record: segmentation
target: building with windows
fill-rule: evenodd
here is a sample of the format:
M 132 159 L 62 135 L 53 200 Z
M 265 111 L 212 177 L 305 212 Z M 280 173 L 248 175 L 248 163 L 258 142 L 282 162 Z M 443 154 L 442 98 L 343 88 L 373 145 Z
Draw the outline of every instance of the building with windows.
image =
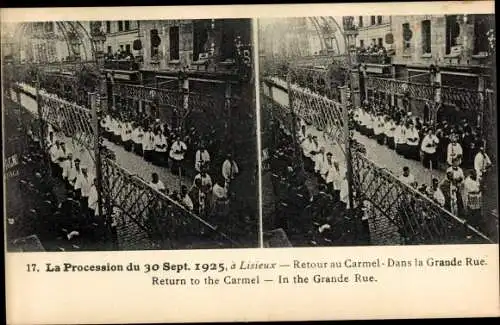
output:
M 387 56 L 394 51 L 394 47 L 392 33 L 392 16 L 378 16 L 355 16 L 351 17 L 353 26 L 355 26 L 356 32 L 356 38 L 355 42 L 359 54 L 357 58 L 358 63 L 364 63 L 366 67 L 366 73 L 385 75 L 390 74 L 390 61 Z M 384 55 L 378 55 L 380 49 L 385 49 Z
M 101 27 L 106 36 L 105 47 L 104 49 L 107 54 L 115 54 L 119 52 L 124 53 L 130 53 L 137 57 L 141 54 L 133 51 L 133 42 L 139 38 L 139 21 L 129 20 L 121 20 L 119 21 L 103 21 Z
M 206 70 L 209 66 L 223 71 L 225 67 L 233 67 L 235 63 L 238 46 L 250 48 L 251 42 L 251 33 L 250 22 L 243 24 L 241 19 L 202 19 L 198 20 L 173 20 L 139 21 L 139 38 L 142 44 L 143 59 L 142 70 L 174 71 L 184 68 L 196 70 Z
M 420 15 L 398 16 L 372 16 L 344 17 L 350 22 L 354 22 L 355 42 L 357 48 L 356 63 L 362 64 L 363 72 L 366 77 L 388 78 L 422 85 L 419 99 L 415 98 L 406 101 L 407 108 L 419 116 L 431 118 L 431 114 L 424 109 L 427 100 L 437 100 L 446 109 L 462 107 L 469 109 L 481 105 L 476 98 L 487 89 L 492 89 L 492 65 L 491 46 L 487 36 L 490 30 L 494 29 L 494 15 L 465 15 Z M 380 94 L 393 104 L 403 105 L 404 101 L 401 95 L 390 94 L 385 90 Z M 456 90 L 448 89 L 448 95 L 444 100 L 441 94 L 447 86 Z M 369 91 L 365 95 L 372 96 L 373 92 Z M 376 44 L 377 51 L 370 50 Z M 485 93 L 479 97 L 484 98 Z
M 440 69 L 438 73 L 441 85 L 481 90 L 489 86 L 491 82 L 489 44 L 486 35 L 490 29 L 494 28 L 494 15 L 427 15 L 425 16 L 394 16 L 392 27 L 394 38 L 395 52 L 391 62 L 395 68 L 394 74 L 396 78 L 407 78 L 415 82 L 429 82 L 429 76 L 425 77 L 430 65 L 435 65 Z
M 354 16 L 354 23 L 357 28 L 358 32 L 357 41 L 357 46 L 360 48 L 367 48 L 371 46 L 376 45 L 379 47 L 385 47 L 390 49 L 392 46 L 392 42 L 387 42 L 388 40 L 386 36 L 387 34 L 391 33 L 391 16 Z
M 3 25 L 1 29 L 5 29 L 6 41 L 3 41 L 3 50 L 9 51 L 10 59 L 17 62 L 28 62 L 45 64 L 67 62 L 92 60 L 92 52 L 90 39 L 84 40 L 85 34 L 90 32 L 90 22 L 34 22 L 30 23 L 7 24 Z

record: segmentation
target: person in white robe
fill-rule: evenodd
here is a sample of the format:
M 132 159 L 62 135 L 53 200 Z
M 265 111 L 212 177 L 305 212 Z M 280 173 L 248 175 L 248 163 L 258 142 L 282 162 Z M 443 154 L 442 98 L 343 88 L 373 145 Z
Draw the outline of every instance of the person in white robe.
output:
M 154 138 L 154 147 L 155 154 L 153 162 L 157 165 L 166 167 L 167 165 L 168 167 L 168 158 L 167 153 L 168 145 L 166 136 L 162 133 L 160 129 L 158 129 L 156 134 Z
M 164 193 L 166 189 L 165 185 L 164 184 L 159 178 L 158 174 L 156 173 L 152 173 L 151 181 L 149 182 L 149 186 L 158 191 Z
M 176 135 L 176 139 L 172 144 L 170 150 L 169 157 L 170 157 L 172 161 L 171 168 L 171 172 L 176 175 L 180 173 L 184 175 L 184 162 L 185 154 L 187 150 L 187 145 L 181 140 L 180 136 Z
M 398 122 L 395 129 L 395 148 L 397 153 L 401 155 L 404 155 L 406 148 L 406 127 L 403 122 Z
M 445 203 L 445 197 L 439 185 L 439 181 L 437 178 L 433 178 L 432 181 L 432 196 L 433 200 L 437 203 L 442 207 L 444 207 Z
M 147 128 L 149 129 L 144 133 L 143 140 L 143 147 L 144 159 L 149 162 L 153 161 L 154 145 L 154 133 L 153 133 L 151 128 Z
M 427 133 L 424 137 L 421 144 L 421 150 L 423 153 L 423 164 L 425 168 L 437 169 L 438 165 L 437 154 L 437 148 L 439 143 L 439 139 L 433 132 L 432 128 L 430 128 Z
M 482 196 L 480 183 L 474 170 L 472 170 L 465 180 L 463 188 L 463 199 L 465 203 L 466 212 L 467 220 L 471 225 L 476 227 L 480 225 L 481 221 Z
M 458 166 L 460 166 L 462 162 L 463 150 L 461 145 L 457 142 L 458 138 L 455 134 L 451 134 L 451 141 L 448 145 L 447 150 L 447 162 L 449 166 L 453 166 L 455 161 L 457 162 Z
M 408 166 L 404 166 L 402 175 L 400 175 L 398 179 L 403 183 L 409 186 L 414 187 L 415 187 L 416 183 L 414 175 L 410 173 L 410 169 Z
M 143 157 L 143 153 L 144 135 L 145 134 L 143 128 L 139 123 L 135 128 L 133 133 L 134 151 L 137 155 Z
M 92 218 L 93 216 L 97 216 L 99 215 L 98 198 L 97 184 L 97 180 L 98 179 L 94 178 L 90 187 L 88 195 L 88 203 L 89 213 L 90 211 L 89 217 Z
M 483 175 L 491 168 L 492 164 L 491 160 L 487 154 L 484 149 L 484 146 L 480 146 L 479 150 L 475 156 L 474 161 L 474 169 L 478 179 L 480 183 L 483 179 Z
M 196 151 L 195 156 L 195 171 L 200 172 L 206 165 L 208 169 L 208 167 L 210 162 L 210 155 L 204 144 L 201 144 L 198 150 Z
M 229 188 L 229 185 L 235 178 L 239 173 L 239 168 L 235 160 L 233 159 L 231 154 L 228 154 L 222 166 L 222 175 L 225 179 L 226 187 Z
M 419 160 L 419 143 L 420 137 L 418 131 L 415 127 L 414 123 L 411 123 L 406 131 L 405 135 L 406 137 L 406 146 L 407 144 L 406 153 L 406 158 L 415 160 Z

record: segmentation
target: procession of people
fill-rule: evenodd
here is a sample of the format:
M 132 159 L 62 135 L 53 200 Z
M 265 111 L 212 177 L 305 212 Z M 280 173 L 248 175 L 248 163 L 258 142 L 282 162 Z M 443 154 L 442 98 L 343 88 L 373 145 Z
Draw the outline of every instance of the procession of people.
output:
M 158 170 L 163 170 L 178 177 L 179 181 L 165 186 L 159 173 L 154 173 L 149 185 L 177 203 L 187 213 L 203 218 L 217 228 L 229 221 L 232 222 L 237 219 L 240 208 L 235 206 L 245 198 L 238 198 L 233 206 L 237 207 L 231 211 L 231 202 L 239 192 L 238 177 L 240 173 L 240 166 L 235 160 L 233 152 L 216 138 L 213 130 L 202 136 L 194 127 L 183 131 L 166 123 L 162 123 L 158 117 L 145 113 L 141 115 L 133 114 L 128 109 L 110 110 L 110 111 L 100 119 L 100 132 L 103 138 L 127 151 L 144 159 L 144 163 L 155 165 Z M 99 215 L 97 182 L 95 168 L 95 163 L 91 157 L 92 153 L 77 140 L 78 136 L 70 137 L 55 125 L 47 124 L 48 128 L 45 143 L 50 163 L 50 173 L 52 178 L 59 180 L 64 184 L 67 198 L 79 203 L 78 215 L 87 220 L 102 220 Z M 25 91 L 32 94 L 33 87 L 26 84 L 21 84 Z M 190 177 L 193 183 L 187 187 L 185 183 Z M 45 94 L 57 99 L 57 95 Z M 154 186 L 158 181 L 162 186 Z
M 470 224 L 476 227 L 480 226 L 481 221 L 477 211 L 481 209 L 481 197 L 484 190 L 483 179 L 492 168 L 492 163 L 485 150 L 485 143 L 480 129 L 472 125 L 465 119 L 461 120 L 457 123 L 451 123 L 445 120 L 437 121 L 424 121 L 401 107 L 396 107 L 373 100 L 371 102 L 365 101 L 361 106 L 356 108 L 352 115 L 357 131 L 366 137 L 373 138 L 381 145 L 385 145 L 398 154 L 409 160 L 421 161 L 424 168 L 430 171 L 437 170 L 444 171 L 446 176 L 439 182 L 439 189 L 442 193 L 438 197 L 444 196 L 445 200 L 437 199 L 438 204 L 456 216 L 466 219 Z M 400 179 L 406 184 L 433 198 L 436 186 L 433 178 L 431 185 L 424 180 L 407 181 L 408 177 L 409 167 L 405 165 Z
M 349 110 L 350 121 L 359 134 L 372 139 L 380 146 L 385 146 L 408 161 L 419 161 L 422 165 L 422 169 L 430 171 L 430 179 L 417 179 L 409 168 L 415 164 L 402 165 L 400 169 L 391 171 L 395 178 L 415 192 L 414 199 L 431 200 L 454 216 L 464 219 L 468 224 L 480 230 L 486 227 L 482 209 L 482 196 L 485 190 L 485 179 L 492 168 L 492 163 L 486 152 L 482 131 L 465 119 L 454 121 L 440 120 L 436 122 L 422 119 L 403 108 L 384 104 L 372 99 L 371 103 L 366 101 L 360 106 Z M 295 113 L 300 117 L 295 128 L 297 132 L 296 138 L 301 152 L 300 156 L 306 176 L 300 174 L 291 162 L 281 175 L 295 179 L 292 183 L 301 178 L 312 178 L 315 190 L 327 197 L 333 202 L 340 202 L 340 206 L 348 208 L 348 188 L 344 158 L 343 154 L 335 148 L 334 141 L 330 137 L 329 123 L 321 113 L 321 103 L 330 100 L 324 95 L 319 94 L 310 89 L 293 84 Z M 291 156 L 293 151 L 293 127 L 282 125 L 283 121 L 271 123 L 275 129 L 279 127 L 278 133 L 287 134 L 288 141 L 285 147 L 271 150 L 277 154 L 265 155 L 270 162 L 277 157 Z M 290 86 L 285 81 L 277 77 L 270 77 L 271 81 L 286 89 Z M 272 185 L 278 201 L 285 201 L 276 190 L 277 186 Z M 276 167 L 270 164 L 270 171 L 275 174 Z M 441 174 L 445 175 L 441 180 L 435 177 Z M 329 213 L 339 213 L 334 208 Z M 302 211 L 306 211 L 307 205 L 302 207 Z M 364 229 L 369 232 L 369 226 Z M 411 200 L 407 204 L 413 204 Z

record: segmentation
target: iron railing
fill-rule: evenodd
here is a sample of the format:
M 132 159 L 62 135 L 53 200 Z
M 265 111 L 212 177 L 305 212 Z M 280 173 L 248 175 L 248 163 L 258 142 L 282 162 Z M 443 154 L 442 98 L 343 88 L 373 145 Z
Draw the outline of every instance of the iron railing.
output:
M 458 106 L 459 108 L 467 111 L 476 112 L 482 108 L 482 99 L 483 94 L 476 90 L 446 86 L 440 86 L 441 96 L 441 100 L 443 104 L 453 106 Z
M 104 69 L 116 70 L 131 71 L 135 71 L 139 69 L 139 64 L 133 60 L 105 60 L 104 63 Z
M 391 79 L 372 77 L 366 77 L 365 80 L 365 87 L 372 90 L 383 93 L 391 94 L 401 96 L 407 96 L 412 99 L 426 100 L 430 101 L 434 101 L 435 97 L 435 87 L 431 85 L 418 83 L 408 82 L 403 80 Z
M 373 244 L 431 244 L 474 243 L 492 243 L 492 240 L 466 222 L 444 209 L 435 202 L 402 182 L 386 169 L 369 160 L 360 150 L 351 149 L 351 153 L 353 169 L 353 191 L 356 204 L 365 207 L 366 212 L 369 216 L 370 230 Z M 294 104 L 293 108 L 285 108 L 281 105 L 270 105 L 269 107 L 277 111 L 272 111 L 273 116 L 279 118 L 285 118 L 291 110 L 297 110 L 297 115 L 309 120 L 312 125 L 318 129 L 324 130 L 330 126 L 337 128 L 341 127 L 338 114 L 332 114 L 332 110 L 338 112 L 338 105 L 329 108 L 330 103 L 324 97 L 308 92 L 302 91 L 302 99 L 296 95 L 297 91 L 295 85 L 291 85 L 291 89 L 288 89 Z M 345 137 L 340 132 L 331 134 L 334 141 L 341 141 Z M 268 88 L 264 95 L 269 101 L 274 101 Z M 264 82 L 271 88 L 275 82 L 265 78 Z M 285 121 L 284 125 L 289 124 Z
M 359 63 L 372 64 L 381 64 L 379 65 L 391 64 L 391 57 L 385 54 L 381 54 L 375 53 L 372 54 L 368 53 L 358 53 L 357 56 L 357 62 Z
M 113 220 L 116 226 L 119 250 L 169 249 L 216 248 L 224 248 L 237 247 L 237 243 L 214 226 L 191 212 L 168 196 L 154 189 L 143 180 L 121 167 L 115 162 L 109 159 L 102 159 L 104 210 L 113 216 Z
M 219 229 L 226 229 L 234 237 L 242 238 L 252 225 L 247 220 L 239 221 L 229 215 L 232 222 L 216 227 L 186 209 L 180 204 L 167 196 L 155 190 L 140 178 L 119 166 L 109 158 L 103 156 L 100 161 L 102 168 L 101 185 L 102 183 L 103 212 L 107 220 L 115 220 L 119 249 L 149 249 L 156 248 L 175 249 L 238 247 L 238 243 Z M 44 92 L 39 92 L 38 100 L 39 108 L 35 105 L 25 108 L 40 123 L 47 123 L 73 140 L 83 142 L 90 150 L 94 144 L 96 133 L 92 124 L 92 113 L 86 108 Z M 36 89 L 28 85 L 15 85 L 13 89 L 24 93 L 36 102 Z
M 357 201 L 364 204 L 368 211 L 371 237 L 372 243 L 377 245 L 390 244 L 437 244 L 492 243 L 489 238 L 471 226 L 467 224 L 466 220 L 456 217 L 425 195 L 401 182 L 397 177 L 386 169 L 382 168 L 362 154 L 357 152 L 352 152 L 353 164 L 354 186 L 357 196 Z

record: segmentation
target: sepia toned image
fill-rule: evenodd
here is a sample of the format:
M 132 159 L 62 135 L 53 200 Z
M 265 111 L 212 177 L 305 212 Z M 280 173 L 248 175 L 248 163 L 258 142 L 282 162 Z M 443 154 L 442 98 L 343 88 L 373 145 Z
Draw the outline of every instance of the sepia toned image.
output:
M 370 245 L 471 244 L 498 243 L 496 94 L 495 27 L 493 14 L 434 14 L 430 15 L 407 15 L 275 18 L 258 19 L 262 154 L 263 163 L 262 188 L 264 240 L 266 247 L 302 247 Z
M 6 324 L 81 324 L 349 320 L 499 316 L 497 101 L 495 8 L 493 1 L 431 1 L 392 3 L 198 5 L 32 8 L 0 8 L 1 75 L 4 194 Z
M 250 19 L 179 20 L 125 20 L 24 22 L 2 24 L 3 116 L 7 250 L 11 252 L 180 249 L 258 247 L 258 202 L 255 86 L 252 57 L 252 24 Z

